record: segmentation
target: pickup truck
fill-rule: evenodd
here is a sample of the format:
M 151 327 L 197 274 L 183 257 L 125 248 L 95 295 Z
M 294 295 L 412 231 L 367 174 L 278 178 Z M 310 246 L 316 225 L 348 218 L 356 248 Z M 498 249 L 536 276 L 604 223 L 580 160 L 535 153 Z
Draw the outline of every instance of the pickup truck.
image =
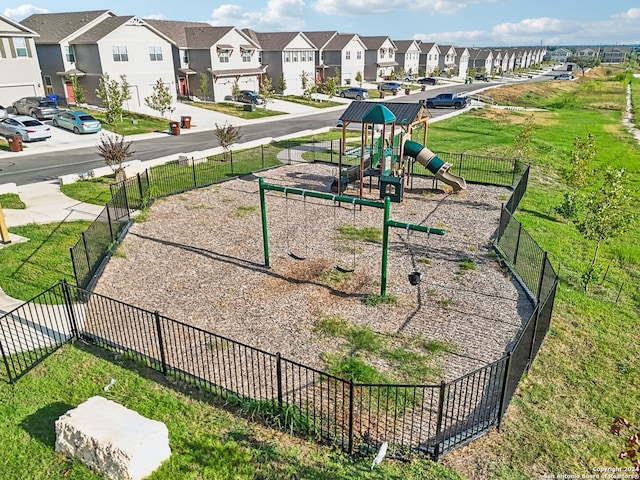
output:
M 452 93 L 443 93 L 431 98 L 427 98 L 426 103 L 426 107 L 429 108 L 446 107 L 460 109 L 470 105 L 471 100 L 467 97 L 462 96 Z

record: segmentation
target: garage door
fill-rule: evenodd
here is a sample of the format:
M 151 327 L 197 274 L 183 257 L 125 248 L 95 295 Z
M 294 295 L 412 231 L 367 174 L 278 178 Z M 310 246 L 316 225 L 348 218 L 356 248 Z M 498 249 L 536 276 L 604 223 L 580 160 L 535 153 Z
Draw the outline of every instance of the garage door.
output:
M 4 106 L 11 105 L 15 101 L 23 97 L 30 96 L 39 95 L 43 94 L 37 91 L 35 84 L 31 84 L 27 85 L 20 85 L 4 86 L 0 86 L 0 104 Z

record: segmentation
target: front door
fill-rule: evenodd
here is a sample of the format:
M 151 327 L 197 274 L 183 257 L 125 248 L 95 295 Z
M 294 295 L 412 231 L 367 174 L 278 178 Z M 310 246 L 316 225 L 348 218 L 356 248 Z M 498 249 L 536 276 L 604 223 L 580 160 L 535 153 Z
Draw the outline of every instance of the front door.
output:
M 75 99 L 71 82 L 65 82 L 65 87 L 67 99 L 67 102 L 70 106 L 70 104 L 75 103 Z

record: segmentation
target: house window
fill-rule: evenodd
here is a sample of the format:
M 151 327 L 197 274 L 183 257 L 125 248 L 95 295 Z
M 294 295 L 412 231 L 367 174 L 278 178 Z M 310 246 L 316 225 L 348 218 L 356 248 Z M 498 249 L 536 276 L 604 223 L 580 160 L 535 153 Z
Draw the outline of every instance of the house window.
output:
M 76 62 L 75 52 L 73 46 L 69 45 L 64 47 L 65 55 L 67 62 L 74 63 Z
M 128 61 L 128 57 L 127 48 L 126 46 L 113 46 L 112 49 L 113 58 L 114 62 L 126 62 Z
M 188 65 L 189 63 L 189 51 L 187 50 L 180 50 L 181 54 L 182 64 L 184 65 Z
M 346 60 L 350 60 L 351 56 L 351 52 L 350 51 L 346 51 L 345 54 L 345 58 Z
M 219 52 L 219 59 L 220 63 L 229 63 L 229 61 L 230 53 L 228 49 L 221 49 Z
M 431 61 L 432 60 L 432 56 L 430 53 L 428 56 L 428 60 Z
M 150 46 L 149 49 L 149 53 L 150 61 L 154 62 L 155 61 L 163 61 L 162 48 L 158 46 Z
M 294 52 L 296 51 L 292 52 L 292 61 L 294 62 L 298 62 L 298 52 Z
M 358 51 L 357 50 L 356 55 L 357 60 L 361 60 L 362 58 L 362 51 Z
M 47 95 L 50 94 L 54 93 L 53 92 L 52 80 L 50 76 L 44 76 L 45 90 Z
M 243 50 L 242 53 L 242 60 L 244 63 L 248 63 L 251 62 L 252 51 L 250 50 Z
M 291 52 L 287 51 L 285 52 L 284 53 L 284 59 L 285 63 L 289 63 L 291 60 Z
M 18 57 L 28 57 L 28 52 L 25 38 L 19 37 L 14 37 L 14 39 L 13 39 L 16 55 Z

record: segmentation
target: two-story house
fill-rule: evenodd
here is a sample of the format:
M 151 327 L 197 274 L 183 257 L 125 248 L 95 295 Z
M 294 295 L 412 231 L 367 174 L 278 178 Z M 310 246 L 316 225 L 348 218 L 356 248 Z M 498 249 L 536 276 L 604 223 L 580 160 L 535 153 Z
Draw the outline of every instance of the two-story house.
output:
M 316 48 L 310 40 L 301 32 L 258 32 L 248 29 L 242 31 L 260 46 L 261 52 L 261 63 L 269 66 L 265 74 L 270 80 L 272 85 L 278 93 L 285 95 L 303 95 L 304 91 L 315 84 L 315 58 Z
M 454 47 L 456 54 L 457 65 L 456 66 L 456 76 L 459 78 L 466 78 L 469 66 L 469 60 L 470 56 L 468 48 L 464 47 Z
M 363 41 L 366 48 L 365 53 L 364 78 L 365 80 L 376 82 L 391 78 L 395 73 L 399 64 L 395 58 L 397 47 L 388 36 L 362 36 L 359 38 Z
M 235 85 L 241 90 L 259 91 L 261 80 L 267 69 L 267 65 L 262 65 L 260 57 L 260 46 L 240 30 L 230 26 L 211 27 L 213 26 L 186 28 L 187 45 L 189 52 L 189 67 L 195 71 L 207 73 L 207 99 L 217 102 L 223 101 L 233 95 Z
M 588 58 L 592 57 L 599 58 L 600 56 L 600 48 L 598 47 L 586 47 L 584 48 L 578 49 L 576 53 L 576 56 L 580 58 Z
M 551 61 L 555 63 L 564 63 L 574 54 L 569 48 L 561 47 L 556 49 L 547 51 L 546 58 Z
M 38 59 L 36 52 L 35 39 L 39 34 L 5 16 L 0 14 L 0 105 L 6 106 L 23 97 L 27 96 L 42 95 L 44 92 Z
M 431 43 L 421 42 L 419 46 L 421 50 L 420 59 L 420 67 L 424 70 L 425 75 L 430 76 L 439 67 L 440 59 L 440 54 L 441 52 L 438 45 L 435 43 Z
M 172 57 L 173 61 L 178 95 L 190 98 L 198 93 L 200 82 L 200 73 L 208 76 L 208 72 L 198 72 L 190 67 L 190 60 L 189 49 L 187 43 L 186 28 L 209 27 L 210 25 L 204 22 L 192 22 L 165 20 L 146 19 L 146 22 L 169 38 L 174 42 L 172 46 Z
M 101 101 L 96 94 L 100 79 L 107 74 L 111 80 L 120 81 L 120 76 L 125 76 L 130 88 L 131 97 L 124 106 L 132 111 L 144 104 L 144 99 L 152 95 L 157 81 L 162 79 L 175 99 L 175 77 L 172 58 L 172 41 L 140 18 L 133 16 L 118 16 L 107 10 L 97 11 L 31 15 L 22 22 L 40 35 L 35 42 L 46 88 L 69 102 L 74 101 L 70 78 L 75 75 L 80 81 L 87 103 L 101 105 Z
M 457 53 L 455 48 L 451 45 L 438 45 L 440 53 L 438 63 L 438 67 L 444 72 L 448 75 L 455 76 L 458 70 L 457 57 Z
M 626 62 L 629 57 L 630 51 L 629 47 L 610 46 L 606 47 L 603 47 L 600 53 L 600 58 L 603 63 L 622 63 Z
M 415 40 L 395 40 L 394 43 L 397 49 L 395 55 L 395 59 L 398 64 L 398 70 L 403 69 L 407 75 L 415 77 L 419 74 L 420 66 L 420 55 L 421 51 L 419 46 L 419 42 Z
M 364 78 L 365 58 L 365 44 L 357 34 L 347 34 L 330 31 L 305 32 L 304 35 L 310 40 L 317 49 L 316 58 L 316 81 L 321 84 L 327 77 L 337 76 L 339 85 L 356 85 L 356 78 L 358 73 Z
M 482 73 L 488 75 L 492 75 L 493 59 L 493 54 L 491 50 L 477 49 L 470 49 L 470 53 L 469 68 L 475 68 L 477 73 Z

